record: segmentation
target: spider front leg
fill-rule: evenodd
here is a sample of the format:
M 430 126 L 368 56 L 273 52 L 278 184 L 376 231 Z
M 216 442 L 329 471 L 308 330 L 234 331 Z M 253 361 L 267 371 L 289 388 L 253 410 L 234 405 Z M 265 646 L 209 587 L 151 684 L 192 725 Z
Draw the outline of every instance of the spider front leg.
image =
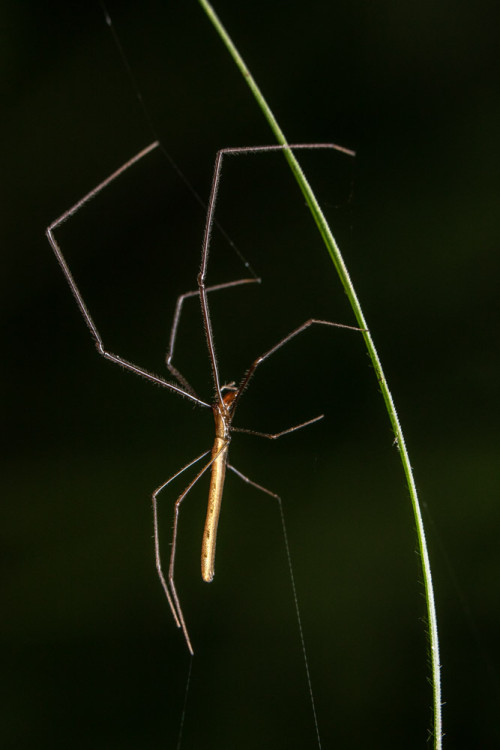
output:
M 91 201 L 129 169 L 159 146 L 159 142 L 155 141 L 130 159 L 90 191 L 48 226 L 46 230 L 46 236 L 49 242 L 86 325 L 93 339 L 99 354 L 105 359 L 119 365 L 131 372 L 187 398 L 204 407 L 209 407 L 210 405 L 197 397 L 191 389 L 187 390 L 167 381 L 143 368 L 109 351 L 105 346 L 103 340 L 86 304 L 54 233 L 58 228 L 81 210 Z

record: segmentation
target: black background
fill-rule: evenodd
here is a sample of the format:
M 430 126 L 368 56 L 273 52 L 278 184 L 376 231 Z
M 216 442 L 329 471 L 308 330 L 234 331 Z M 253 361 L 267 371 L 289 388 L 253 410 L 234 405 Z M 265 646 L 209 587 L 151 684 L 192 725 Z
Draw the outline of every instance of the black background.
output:
M 44 227 L 153 138 L 97 4 L 4 3 L 2 14 L 2 266 L 3 479 L 1 531 L 2 747 L 174 748 L 177 740 L 190 662 L 181 635 L 176 631 L 154 571 L 150 493 L 158 485 L 206 447 L 213 437 L 210 414 L 99 359 L 44 236 Z M 335 141 L 357 150 L 356 160 L 324 152 L 300 156 L 343 250 L 398 407 L 422 501 L 434 572 L 443 663 L 444 728 L 448 747 L 490 747 L 498 743 L 498 370 L 498 65 L 496 4 L 484 2 L 253 2 L 245 5 L 219 0 L 216 7 L 291 141 Z M 275 443 L 236 435 L 230 459 L 242 472 L 282 495 L 322 742 L 327 747 L 425 747 L 432 718 L 423 591 L 410 502 L 386 414 L 361 338 L 352 332 L 311 330 L 265 364 L 243 400 L 235 424 L 272 432 L 325 412 L 324 422 Z M 196 652 L 184 719 L 183 748 L 310 748 L 317 747 L 278 511 L 273 501 L 229 475 L 221 518 L 215 581 L 209 587 L 199 579 L 199 552 L 207 487 L 202 481 L 182 510 L 176 581 Z M 57 234 L 108 348 L 161 374 L 176 295 L 195 287 L 204 214 L 158 151 L 125 175 Z M 218 217 L 264 282 L 212 297 L 212 314 L 222 379 L 237 379 L 254 358 L 311 315 L 353 324 L 352 313 L 292 178 L 279 155 L 235 159 L 224 171 Z M 157 132 L 166 148 L 202 197 L 208 196 L 215 152 L 220 147 L 272 143 L 272 136 L 248 90 L 196 2 L 111 3 L 109 9 Z M 204 398 L 212 397 L 197 303 L 186 310 L 175 360 Z M 215 234 L 209 279 L 220 282 L 245 275 L 237 258 Z M 182 479 L 162 500 L 162 549 L 168 554 L 172 501 L 185 485 Z

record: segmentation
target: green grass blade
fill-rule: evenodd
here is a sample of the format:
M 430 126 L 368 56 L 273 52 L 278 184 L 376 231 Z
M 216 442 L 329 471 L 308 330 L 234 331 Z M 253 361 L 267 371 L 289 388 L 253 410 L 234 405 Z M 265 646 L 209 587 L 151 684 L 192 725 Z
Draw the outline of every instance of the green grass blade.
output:
M 410 495 L 415 520 L 424 581 L 429 631 L 433 691 L 434 741 L 434 750 L 440 750 L 442 745 L 441 685 L 438 631 L 431 569 L 423 522 L 415 482 L 404 437 L 392 396 L 385 378 L 380 360 L 363 314 L 362 309 L 341 253 L 328 224 L 311 188 L 293 152 L 287 149 L 284 154 L 308 205 L 347 295 L 359 326 L 364 330 L 362 335 L 378 381 L 398 447 Z M 288 145 L 285 136 L 259 88 L 234 44 L 209 3 L 205 0 L 198 0 L 211 21 L 246 81 L 271 128 L 278 143 L 284 145 Z

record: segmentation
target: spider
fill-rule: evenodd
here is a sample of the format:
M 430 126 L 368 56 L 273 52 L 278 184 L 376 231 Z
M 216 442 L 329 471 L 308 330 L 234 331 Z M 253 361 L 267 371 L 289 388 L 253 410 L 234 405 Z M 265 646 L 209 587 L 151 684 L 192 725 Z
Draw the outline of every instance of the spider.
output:
M 46 235 L 96 346 L 98 353 L 106 359 L 193 402 L 200 407 L 212 409 L 215 426 L 215 437 L 212 449 L 201 454 L 156 489 L 152 495 L 154 522 L 154 537 L 156 568 L 176 625 L 181 628 L 190 654 L 194 653 L 174 580 L 175 561 L 179 515 L 181 504 L 195 483 L 210 470 L 210 482 L 207 514 L 202 538 L 201 569 L 203 581 L 213 581 L 218 524 L 227 467 L 253 487 L 279 500 L 279 496 L 248 478 L 227 462 L 232 432 L 242 432 L 270 439 L 275 439 L 312 424 L 323 418 L 323 414 L 274 434 L 234 427 L 232 423 L 238 405 L 258 367 L 283 346 L 312 326 L 319 325 L 358 331 L 363 330 L 353 326 L 311 318 L 279 340 L 276 344 L 254 360 L 237 385 L 233 382 L 221 385 L 208 301 L 208 293 L 252 283 L 260 282 L 259 278 L 245 278 L 211 286 L 206 285 L 210 240 L 222 164 L 225 157 L 243 154 L 252 154 L 289 149 L 333 149 L 352 155 L 350 151 L 335 144 L 295 144 L 287 146 L 275 145 L 221 149 L 216 156 L 201 253 L 201 264 L 197 279 L 197 289 L 180 295 L 177 299 L 166 360 L 167 367 L 175 382 L 168 381 L 107 350 L 54 235 L 54 231 L 127 170 L 159 146 L 159 142 L 155 141 L 135 155 L 55 220 L 46 230 Z M 212 403 L 202 400 L 186 379 L 172 364 L 176 337 L 184 300 L 199 296 L 215 395 Z M 158 522 L 158 495 L 177 477 L 193 465 L 207 457 L 210 452 L 210 456 L 175 502 L 171 550 L 167 579 L 163 572 L 160 554 Z

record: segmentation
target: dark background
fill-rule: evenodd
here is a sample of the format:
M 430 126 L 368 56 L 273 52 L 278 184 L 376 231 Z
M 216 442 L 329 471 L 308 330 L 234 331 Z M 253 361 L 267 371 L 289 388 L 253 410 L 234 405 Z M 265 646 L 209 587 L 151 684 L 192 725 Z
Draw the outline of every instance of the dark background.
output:
M 150 495 L 154 488 L 207 447 L 213 438 L 210 414 L 99 359 L 44 236 L 44 227 L 153 138 L 97 3 L 10 3 L 2 9 L 2 346 L 3 480 L 1 530 L 2 748 L 174 748 L 181 721 L 190 659 L 164 599 L 154 568 Z M 499 486 L 498 477 L 498 28 L 495 2 L 254 2 L 246 5 L 220 0 L 215 5 L 291 141 L 331 141 L 357 149 L 356 160 L 329 153 L 300 155 L 343 250 L 398 406 L 420 492 L 434 573 L 443 665 L 444 727 L 447 747 L 491 747 L 498 743 Z M 242 402 L 235 424 L 272 432 L 325 412 L 324 422 L 275 443 L 236 435 L 230 459 L 241 471 L 282 495 L 323 748 L 425 747 L 432 720 L 423 589 L 408 493 L 383 404 L 361 339 L 351 332 L 311 330 L 264 365 Z M 196 652 L 184 719 L 183 748 L 317 748 L 278 511 L 273 501 L 229 475 L 221 517 L 215 581 L 209 587 L 199 579 L 199 554 L 208 483 L 202 481 L 182 510 L 176 580 Z M 58 232 L 58 236 L 108 348 L 161 374 L 175 297 L 195 286 L 204 214 L 158 151 L 144 160 Z M 254 358 L 311 315 L 353 324 L 345 295 L 280 155 L 234 159 L 224 172 L 218 217 L 264 283 L 212 296 L 213 322 L 223 381 L 237 379 Z M 271 143 L 273 138 L 243 81 L 195 0 L 182 2 L 109 3 L 109 9 L 161 142 L 203 198 L 208 196 L 215 152 L 219 147 Z M 184 318 L 175 360 L 205 399 L 212 395 L 196 302 Z M 236 257 L 216 232 L 209 279 L 227 280 L 245 275 Z M 168 556 L 172 504 L 187 478 L 162 497 L 162 551 Z

